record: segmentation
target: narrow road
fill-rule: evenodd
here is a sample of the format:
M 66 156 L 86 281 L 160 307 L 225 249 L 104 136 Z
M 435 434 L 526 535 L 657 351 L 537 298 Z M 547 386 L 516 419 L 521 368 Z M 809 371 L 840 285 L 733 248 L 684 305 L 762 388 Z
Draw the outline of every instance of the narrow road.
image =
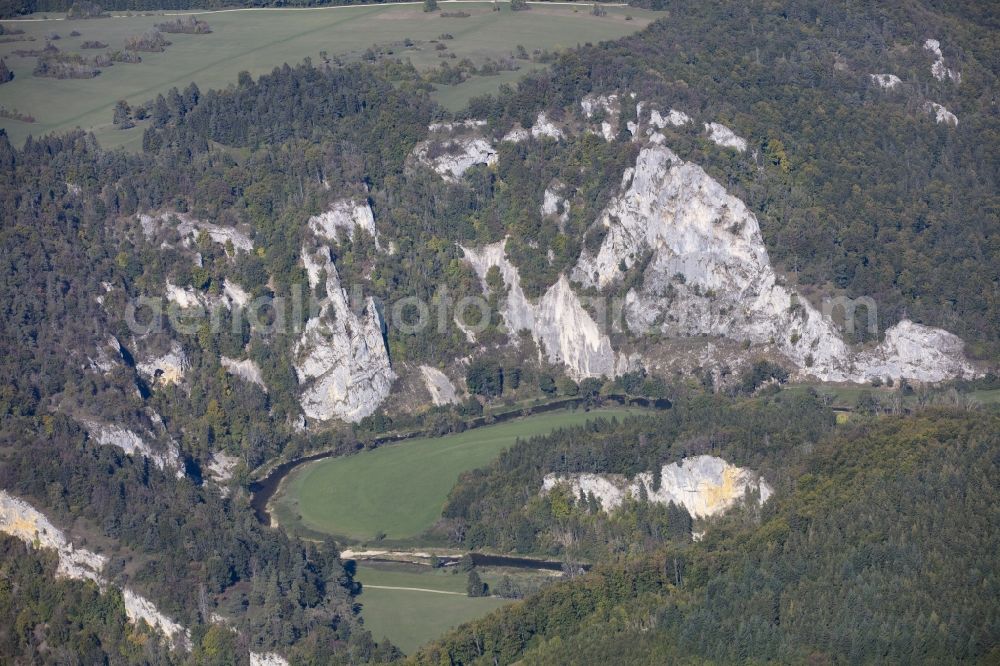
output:
M 362 581 L 362 593 L 364 589 L 372 589 L 395 590 L 409 591 L 426 592 L 450 595 L 467 596 L 465 593 L 430 589 L 424 588 L 404 587 L 392 586 L 372 585 L 364 584 Z

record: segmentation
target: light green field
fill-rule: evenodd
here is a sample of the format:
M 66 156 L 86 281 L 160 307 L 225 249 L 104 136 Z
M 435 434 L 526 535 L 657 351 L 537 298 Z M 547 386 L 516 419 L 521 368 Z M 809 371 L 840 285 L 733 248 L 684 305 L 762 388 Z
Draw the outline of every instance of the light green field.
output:
M 449 571 L 431 570 L 421 573 L 394 570 L 361 564 L 355 577 L 362 582 L 363 590 L 358 599 L 362 606 L 361 614 L 365 625 L 377 640 L 386 637 L 405 652 L 411 654 L 419 647 L 462 623 L 482 616 L 511 601 L 495 598 L 470 598 L 465 595 L 466 576 Z M 399 590 L 375 589 L 370 585 L 416 588 L 439 591 Z
M 274 499 L 274 513 L 283 527 L 295 529 L 294 520 L 310 530 L 361 541 L 370 541 L 381 531 L 390 539 L 411 539 L 436 523 L 449 492 L 462 472 L 486 465 L 518 439 L 543 434 L 561 427 L 580 424 L 597 416 L 622 416 L 639 410 L 607 409 L 589 411 L 559 411 L 437 438 L 417 439 L 345 457 L 331 458 L 304 465 L 290 474 Z
M 443 11 L 470 13 L 469 18 L 443 18 L 436 13 L 423 13 L 420 4 L 328 7 L 305 9 L 246 9 L 196 13 L 214 29 L 209 35 L 167 34 L 172 44 L 164 53 L 142 53 L 142 64 L 114 64 L 92 80 L 60 80 L 32 76 L 36 58 L 12 55 L 15 50 L 44 48 L 46 33 L 57 32 L 62 38 L 53 43 L 61 50 L 95 56 L 104 50 L 79 51 L 83 40 L 97 40 L 119 50 L 129 36 L 139 34 L 164 21 L 164 13 L 78 21 L 57 20 L 5 21 L 3 25 L 22 29 L 36 40 L 0 44 L 0 53 L 17 78 L 0 87 L 0 104 L 36 118 L 33 124 L 0 118 L 15 145 L 20 145 L 29 133 L 35 135 L 78 127 L 93 129 L 105 146 L 140 143 L 142 127 L 120 132 L 111 123 L 113 106 L 120 98 L 136 105 L 170 89 L 195 81 L 202 90 L 227 87 L 243 69 L 256 76 L 288 62 L 297 63 L 307 56 L 319 63 L 321 50 L 347 60 L 359 59 L 371 45 L 391 46 L 394 57 L 409 59 L 420 69 L 436 68 L 442 60 L 433 43 L 444 32 L 455 38 L 441 41 L 458 57 L 447 61 L 453 65 L 466 56 L 477 62 L 511 55 L 518 43 L 528 49 L 557 50 L 624 36 L 647 25 L 658 14 L 640 9 L 609 7 L 607 17 L 591 17 L 588 6 L 534 5 L 527 11 L 513 13 L 505 3 L 499 12 L 492 11 L 492 3 L 439 3 Z M 520 74 L 505 73 L 499 76 L 479 77 L 442 91 L 442 99 L 449 107 L 460 106 L 473 95 L 494 91 L 500 82 L 515 80 Z M 522 73 L 539 65 L 522 60 Z M 401 41 L 410 37 L 415 46 L 405 47 Z M 82 33 L 78 38 L 68 36 L 73 29 Z

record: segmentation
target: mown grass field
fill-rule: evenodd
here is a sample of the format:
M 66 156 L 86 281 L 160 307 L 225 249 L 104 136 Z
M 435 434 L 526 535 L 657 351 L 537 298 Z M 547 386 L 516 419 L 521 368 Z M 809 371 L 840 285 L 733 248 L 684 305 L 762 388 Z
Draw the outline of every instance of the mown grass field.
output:
M 408 654 L 412 654 L 417 648 L 462 623 L 482 616 L 511 601 L 497 598 L 471 598 L 465 595 L 466 577 L 456 572 L 428 569 L 423 572 L 401 571 L 381 566 L 359 564 L 356 577 L 363 583 L 363 592 L 357 599 L 362 605 L 362 617 L 366 626 L 377 640 L 386 637 Z M 370 585 L 417 588 L 455 593 L 451 594 L 413 590 L 372 589 Z
M 0 124 L 18 147 L 27 136 L 81 127 L 94 130 L 103 145 L 136 147 L 141 141 L 142 126 L 121 132 L 111 124 L 113 107 L 120 98 L 137 105 L 173 87 L 182 88 L 193 80 L 203 90 L 235 84 L 238 73 L 245 70 L 256 76 L 287 62 L 297 63 L 307 56 L 319 63 L 321 50 L 344 60 L 360 59 L 369 47 L 377 45 L 393 48 L 393 57 L 408 59 L 421 69 L 437 67 L 443 60 L 439 54 L 455 52 L 454 64 L 466 57 L 478 62 L 511 55 L 517 45 L 552 51 L 624 36 L 647 25 L 658 14 L 638 9 L 609 7 L 607 17 L 591 17 L 588 5 L 533 5 L 529 11 L 511 12 L 507 3 L 496 13 L 491 3 L 439 3 L 442 11 L 469 13 L 468 18 L 445 18 L 436 13 L 424 13 L 419 5 L 348 6 L 305 9 L 226 10 L 196 14 L 214 30 L 208 35 L 169 34 L 172 45 L 163 53 L 142 53 L 141 64 L 114 64 L 94 79 L 62 80 L 32 76 L 36 58 L 13 55 L 16 49 L 43 49 L 46 35 L 55 31 L 61 38 L 53 42 L 63 52 L 77 52 L 92 57 L 106 50 L 79 50 L 82 40 L 97 40 L 108 44 L 110 50 L 120 50 L 129 36 L 140 34 L 165 20 L 163 13 L 90 20 L 3 21 L 4 26 L 20 28 L 36 40 L 0 43 L 0 54 L 15 73 L 15 80 L 0 87 L 0 105 L 36 117 L 33 124 L 2 118 Z M 538 64 L 521 60 L 522 71 L 487 77 L 476 77 L 460 85 L 441 88 L 441 102 L 452 108 L 461 107 L 472 96 L 495 90 L 500 82 L 510 82 Z M 445 32 L 454 38 L 440 41 L 448 50 L 438 51 L 434 42 Z M 409 48 L 402 43 L 407 37 L 415 43 Z M 71 38 L 73 29 L 82 34 Z
M 290 474 L 273 501 L 274 513 L 283 526 L 294 531 L 297 523 L 312 531 L 369 543 L 380 533 L 393 540 L 412 539 L 434 524 L 439 517 L 448 493 L 462 472 L 486 465 L 518 439 L 551 432 L 557 428 L 580 424 L 598 416 L 622 416 L 639 410 L 618 409 L 563 411 L 544 414 L 437 438 L 416 439 L 345 457 L 326 459 L 305 465 Z

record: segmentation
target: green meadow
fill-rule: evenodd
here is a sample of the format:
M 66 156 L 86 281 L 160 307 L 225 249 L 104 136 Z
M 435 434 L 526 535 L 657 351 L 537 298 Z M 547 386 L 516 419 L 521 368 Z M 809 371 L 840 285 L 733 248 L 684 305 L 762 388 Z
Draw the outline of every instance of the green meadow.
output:
M 375 565 L 360 562 L 356 576 L 364 588 L 358 600 L 361 604 L 363 622 L 376 639 L 388 638 L 407 654 L 411 654 L 419 647 L 462 623 L 482 616 L 511 601 L 494 597 L 469 598 L 465 593 L 467 577 L 459 572 L 412 567 L 401 569 L 394 565 Z M 410 589 L 383 589 L 389 587 Z
M 420 4 L 327 7 L 303 9 L 240 9 L 194 13 L 214 30 L 207 35 L 167 34 L 172 43 L 163 53 L 141 53 L 142 63 L 106 66 L 96 78 L 59 80 L 32 76 L 36 58 L 14 55 L 14 50 L 43 48 L 50 32 L 61 36 L 52 43 L 64 52 L 91 56 L 122 48 L 127 38 L 145 32 L 175 13 L 165 12 L 70 21 L 57 14 L 35 15 L 24 21 L 3 21 L 4 27 L 21 29 L 31 41 L 0 42 L 0 55 L 14 72 L 16 79 L 0 87 L 0 105 L 34 117 L 33 124 L 0 117 L 0 125 L 18 146 L 28 136 L 80 127 L 94 131 L 103 145 L 136 148 L 141 144 L 142 124 L 130 130 L 119 130 L 111 124 L 115 101 L 123 99 L 134 105 L 193 81 L 204 91 L 233 84 L 242 70 L 257 76 L 285 63 L 296 63 L 307 57 L 319 63 L 321 51 L 344 62 L 361 59 L 373 45 L 424 70 L 469 58 L 480 65 L 487 60 L 511 56 L 519 44 L 529 52 L 539 49 L 557 51 L 585 43 L 618 38 L 643 28 L 658 14 L 629 7 L 609 7 L 607 16 L 597 18 L 589 13 L 590 5 L 532 5 L 530 10 L 513 13 L 505 2 L 494 12 L 492 3 L 440 3 L 441 11 L 469 13 L 467 18 L 444 18 L 438 12 L 424 13 Z M 440 103 L 450 108 L 460 108 L 473 96 L 494 91 L 501 82 L 512 83 L 525 73 L 542 65 L 521 59 L 519 71 L 474 78 L 455 86 L 440 86 Z M 80 50 L 83 40 L 106 42 L 108 49 Z
M 518 439 L 545 434 L 558 428 L 581 424 L 598 416 L 621 416 L 637 410 L 604 409 L 588 411 L 561 411 L 537 415 L 501 424 L 469 430 L 460 434 L 406 441 L 345 457 L 330 458 L 301 466 L 287 477 L 272 503 L 273 512 L 282 526 L 293 532 L 300 526 L 312 533 L 321 533 L 369 543 L 380 535 L 392 540 L 414 539 L 437 521 L 448 494 L 462 472 L 486 465 Z

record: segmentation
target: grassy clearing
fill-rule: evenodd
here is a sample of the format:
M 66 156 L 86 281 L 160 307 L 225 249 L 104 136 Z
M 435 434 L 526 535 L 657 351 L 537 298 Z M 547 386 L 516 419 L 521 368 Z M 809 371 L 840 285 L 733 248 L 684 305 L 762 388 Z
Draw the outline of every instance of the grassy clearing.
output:
M 547 433 L 558 428 L 580 424 L 597 416 L 621 416 L 638 410 L 606 409 L 587 412 L 582 410 L 554 412 L 438 438 L 417 439 L 347 457 L 331 458 L 303 466 L 289 476 L 274 500 L 274 508 L 280 524 L 294 531 L 297 523 L 309 530 L 360 541 L 372 541 L 381 531 L 389 540 L 412 539 L 431 526 L 439 517 L 448 493 L 462 472 L 486 465 L 518 439 Z
M 495 598 L 471 598 L 464 596 L 466 580 L 465 576 L 456 572 L 428 569 L 422 572 L 401 570 L 375 565 L 360 565 L 356 576 L 364 586 L 373 585 L 420 588 L 462 593 L 462 595 L 406 590 L 390 590 L 365 587 L 358 600 L 362 606 L 362 617 L 367 628 L 379 639 L 386 637 L 405 652 L 411 654 L 419 647 L 462 623 L 482 616 L 511 601 Z
M 134 146 L 141 142 L 142 126 L 119 132 L 111 123 L 113 106 L 120 98 L 137 105 L 175 86 L 181 88 L 193 80 L 204 90 L 224 87 L 235 82 L 241 70 L 259 76 L 286 62 L 295 63 L 308 56 L 318 63 L 321 51 L 346 60 L 359 59 L 371 45 L 391 46 L 394 57 L 409 59 L 420 69 L 436 67 L 443 60 L 432 42 L 446 32 L 454 38 L 440 41 L 457 56 L 452 65 L 466 56 L 479 64 L 489 58 L 508 57 L 519 43 L 530 52 L 536 49 L 556 50 L 623 36 L 646 26 L 657 13 L 630 8 L 609 8 L 606 18 L 591 17 L 586 6 L 534 6 L 526 12 L 492 11 L 492 3 L 441 3 L 442 10 L 468 12 L 469 18 L 445 18 L 412 5 L 349 6 L 303 10 L 243 10 L 200 13 L 214 31 L 207 35 L 168 34 L 173 43 L 164 53 L 142 53 L 142 64 L 114 64 L 92 80 L 61 80 L 33 77 L 35 58 L 14 56 L 14 50 L 44 48 L 46 34 L 56 31 L 62 38 L 53 43 L 63 52 L 78 52 L 90 57 L 105 51 L 80 51 L 82 40 L 106 42 L 113 51 L 121 48 L 129 36 L 140 34 L 163 20 L 164 13 L 83 21 L 64 20 L 3 22 L 22 29 L 35 40 L 0 44 L 0 54 L 15 73 L 15 80 L 0 87 L 0 104 L 35 117 L 35 124 L 0 118 L 0 123 L 17 146 L 28 136 L 81 127 L 94 130 L 104 146 Z M 441 89 L 441 100 L 450 107 L 462 106 L 469 97 L 494 90 L 502 81 L 510 82 L 536 65 L 522 61 L 522 72 L 473 79 L 461 85 Z M 414 41 L 412 48 L 401 44 L 406 37 Z M 73 29 L 82 33 L 77 37 L 68 36 Z

